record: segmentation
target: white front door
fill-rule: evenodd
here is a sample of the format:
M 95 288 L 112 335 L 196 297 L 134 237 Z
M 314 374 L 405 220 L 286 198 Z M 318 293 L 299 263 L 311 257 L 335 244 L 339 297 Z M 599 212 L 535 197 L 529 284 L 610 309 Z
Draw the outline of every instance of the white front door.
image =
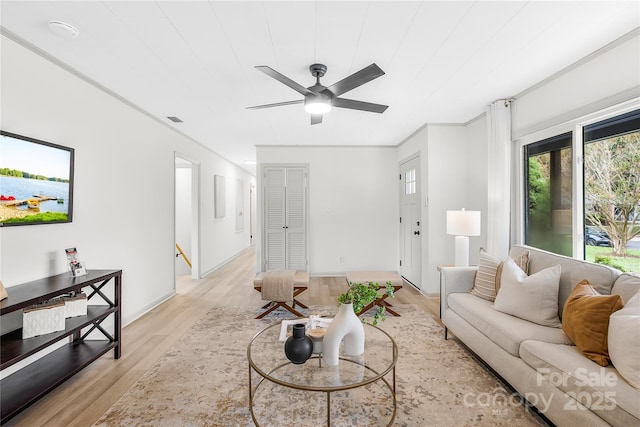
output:
M 419 156 L 400 165 L 400 177 L 401 211 L 400 226 L 401 234 L 400 238 L 401 242 L 401 248 L 400 273 L 404 278 L 418 288 L 421 288 L 421 239 L 422 235 L 421 218 L 420 193 L 419 188 Z

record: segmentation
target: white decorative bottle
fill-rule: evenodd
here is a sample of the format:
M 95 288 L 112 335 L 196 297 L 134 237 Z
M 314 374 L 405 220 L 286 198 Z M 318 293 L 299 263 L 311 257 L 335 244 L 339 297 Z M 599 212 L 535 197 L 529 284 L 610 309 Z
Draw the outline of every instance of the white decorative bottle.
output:
M 337 366 L 339 359 L 340 343 L 344 340 L 344 354 L 352 356 L 358 356 L 364 353 L 364 328 L 362 322 L 355 314 L 351 303 L 343 303 L 339 308 L 338 312 L 327 329 L 323 341 L 323 354 L 322 356 L 323 364 L 327 366 Z

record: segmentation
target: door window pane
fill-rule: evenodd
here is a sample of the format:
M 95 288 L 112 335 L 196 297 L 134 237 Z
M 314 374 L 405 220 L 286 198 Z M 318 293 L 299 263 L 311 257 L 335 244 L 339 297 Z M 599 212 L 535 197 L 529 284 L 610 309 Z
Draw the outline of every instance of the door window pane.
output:
M 526 188 L 525 192 L 527 205 L 525 223 L 525 244 L 557 253 L 572 256 L 572 165 L 571 132 L 531 144 L 525 147 L 526 173 Z
M 405 190 L 405 194 L 409 195 L 411 194 L 415 194 L 416 192 L 416 174 L 415 169 L 411 169 L 413 170 L 406 171 L 404 175 L 405 175 L 405 186 L 404 184 Z

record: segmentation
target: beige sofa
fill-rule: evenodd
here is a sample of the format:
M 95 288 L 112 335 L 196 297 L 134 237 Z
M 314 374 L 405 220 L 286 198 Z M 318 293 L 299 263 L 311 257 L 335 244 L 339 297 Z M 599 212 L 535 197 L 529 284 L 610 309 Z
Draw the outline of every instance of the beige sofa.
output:
M 477 267 L 442 267 L 441 272 L 441 317 L 445 327 L 449 330 L 519 393 L 515 401 L 523 397 L 549 420 L 558 426 L 640 426 L 640 392 L 621 377 L 613 365 L 603 367 L 586 358 L 573 344 L 559 327 L 542 326 L 495 310 L 492 302 L 469 293 L 473 286 Z M 509 257 L 514 258 L 529 252 L 529 275 L 560 264 L 561 269 L 558 299 L 558 313 L 561 319 L 563 306 L 574 286 L 586 278 L 602 294 L 619 294 L 626 303 L 640 288 L 640 278 L 608 267 L 562 256 L 525 246 L 513 246 Z

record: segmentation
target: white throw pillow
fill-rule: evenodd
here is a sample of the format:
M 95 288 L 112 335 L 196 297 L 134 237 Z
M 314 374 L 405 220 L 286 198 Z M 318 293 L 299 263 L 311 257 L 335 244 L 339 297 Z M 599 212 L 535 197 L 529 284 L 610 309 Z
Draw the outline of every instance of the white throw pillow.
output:
M 474 285 L 470 293 L 476 296 L 493 302 L 500 287 L 500 278 L 503 262 L 498 258 L 488 253 L 484 248 L 480 248 L 479 262 L 474 281 Z M 529 267 L 529 250 L 513 258 L 517 265 L 526 273 L 528 273 Z
M 638 292 L 625 304 L 623 308 L 615 312 L 610 316 L 608 334 L 608 347 L 609 355 L 613 364 L 623 378 L 636 389 L 640 390 L 640 292 Z
M 501 275 L 501 286 L 497 294 L 494 305 L 494 309 L 544 326 L 560 327 L 561 323 L 558 314 L 558 294 L 561 269 L 559 265 L 542 270 L 529 276 L 519 268 L 513 260 L 509 258 L 504 263 Z

